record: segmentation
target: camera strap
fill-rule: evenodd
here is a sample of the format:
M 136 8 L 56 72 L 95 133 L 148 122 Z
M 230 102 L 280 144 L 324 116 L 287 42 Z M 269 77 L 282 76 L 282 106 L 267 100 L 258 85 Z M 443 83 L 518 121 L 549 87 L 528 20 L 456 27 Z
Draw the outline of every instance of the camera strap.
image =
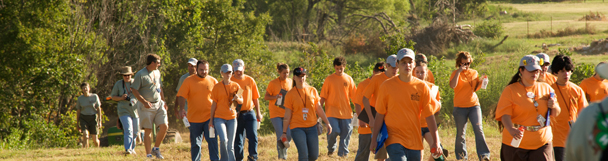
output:
M 120 80 L 122 81 L 123 88 L 124 90 L 124 94 L 130 95 L 130 90 L 127 89 L 125 85 L 125 81 L 124 80 Z

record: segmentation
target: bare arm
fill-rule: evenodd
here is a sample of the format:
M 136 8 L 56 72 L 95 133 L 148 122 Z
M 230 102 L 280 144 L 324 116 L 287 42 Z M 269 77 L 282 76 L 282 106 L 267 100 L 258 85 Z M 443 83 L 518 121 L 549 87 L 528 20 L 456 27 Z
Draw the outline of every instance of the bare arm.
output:
M 375 127 L 375 123 L 374 125 L 375 120 L 373 115 L 372 112 L 369 100 L 368 98 L 364 96 L 362 100 L 364 107 L 365 110 L 369 119 L 369 125 L 371 128 Z
M 285 108 L 285 112 L 284 116 L 282 132 L 284 133 L 281 135 L 285 135 L 288 129 L 290 122 L 292 114 L 292 110 L 288 108 Z
M 263 117 L 261 114 L 261 110 L 259 104 L 259 100 L 257 99 L 253 99 L 254 107 L 256 111 L 257 121 L 260 122 L 262 121 Z
M 511 115 L 503 115 L 501 119 L 503 125 L 505 130 L 507 130 L 513 138 L 520 139 L 522 136 L 523 138 L 523 132 L 515 128 L 513 122 L 512 124 Z
M 330 132 L 331 134 L 332 128 L 325 114 L 325 113 L 322 108 L 320 103 L 318 103 L 317 106 L 317 115 L 326 123 L 328 130 L 328 135 Z M 321 100 L 323 100 L 322 98 Z
M 264 98 L 264 100 L 269 100 L 267 101 L 274 100 L 278 99 L 278 95 L 274 96 L 270 95 L 270 93 L 268 92 L 266 92 Z
M 151 106 L 150 102 L 149 102 L 143 98 L 138 91 L 139 90 L 133 89 L 135 88 L 130 88 L 133 94 L 137 100 L 143 104 L 145 108 L 150 108 Z
M 439 139 L 437 126 L 436 121 L 434 115 L 430 115 L 429 117 L 426 117 L 426 121 L 430 132 L 431 132 L 432 137 L 434 141 L 434 145 L 431 145 L 431 149 L 440 147 L 440 141 Z M 443 152 L 441 151 L 437 151 L 437 153 L 441 154 Z
M 375 123 L 374 127 L 382 127 L 383 122 L 384 124 L 384 119 L 385 115 L 378 113 L 376 115 L 377 122 L 376 120 Z M 371 139 L 372 141 L 370 145 L 370 151 L 372 151 L 375 155 L 375 149 L 379 147 L 377 147 L 377 139 Z M 373 132 L 372 133 L 372 138 L 377 138 L 378 134 L 379 133 L 381 128 L 372 128 Z
M 450 86 L 452 89 L 456 88 L 456 87 L 458 84 L 458 79 L 460 74 L 460 70 L 458 70 L 454 76 L 450 81 Z
M 185 117 L 185 113 L 184 109 L 186 100 L 184 97 L 178 96 L 177 95 L 176 102 L 176 111 L 178 108 L 180 112 L 178 113 L 180 114 L 179 117 Z
M 80 125 L 79 121 L 80 123 L 80 118 L 79 120 L 81 111 L 82 110 L 78 109 L 77 112 L 76 116 L 77 114 L 77 122 L 76 126 L 78 131 L 80 132 L 80 130 L 81 130 L 79 126 Z
M 217 105 L 217 103 L 215 102 L 213 102 L 211 108 L 210 116 L 209 127 L 213 127 L 214 126 L 213 123 L 215 113 Z
M 326 99 L 322 97 L 321 98 L 319 102 L 321 108 L 322 107 L 326 104 L 325 103 Z
M 127 100 L 126 99 L 126 94 L 121 95 L 123 96 L 112 96 L 112 98 L 111 99 L 115 101 Z

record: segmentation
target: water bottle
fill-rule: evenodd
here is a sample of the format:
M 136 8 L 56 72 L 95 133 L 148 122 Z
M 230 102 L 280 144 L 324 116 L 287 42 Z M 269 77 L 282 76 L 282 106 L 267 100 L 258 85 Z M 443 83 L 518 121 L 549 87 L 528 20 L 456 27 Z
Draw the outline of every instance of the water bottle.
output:
M 214 127 L 210 127 L 209 130 L 209 138 L 215 138 L 216 134 L 215 136 L 215 128 Z
M 444 155 L 437 154 L 437 150 L 440 148 L 432 148 L 431 150 L 431 154 L 434 160 L 437 161 L 443 161 L 446 159 L 442 156 Z
M 289 146 L 289 140 L 288 142 L 287 138 L 282 138 L 281 140 L 285 148 L 289 148 L 290 144 Z
M 482 84 L 481 89 L 486 89 L 489 82 L 489 80 L 487 76 L 488 75 L 485 75 L 482 80 Z
M 257 119 L 257 129 L 255 130 L 259 130 L 261 126 L 261 124 L 260 119 Z
M 522 136 L 520 139 L 513 138 L 512 142 L 511 143 L 511 144 L 513 147 L 518 148 L 520 144 L 522 139 L 523 139 L 523 133 Z M 523 132 L 524 131 L 523 126 L 522 126 L 518 128 L 518 130 Z
M 187 127 L 187 129 L 190 125 L 188 120 L 187 117 L 183 117 L 183 119 L 182 119 L 184 123 L 185 127 Z

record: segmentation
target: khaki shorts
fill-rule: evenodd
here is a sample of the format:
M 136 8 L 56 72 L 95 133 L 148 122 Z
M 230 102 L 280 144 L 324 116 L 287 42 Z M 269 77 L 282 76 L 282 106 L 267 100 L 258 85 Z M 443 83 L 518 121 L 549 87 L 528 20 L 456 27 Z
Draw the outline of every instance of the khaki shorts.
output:
M 387 159 L 388 157 L 387 151 L 386 149 L 386 145 L 384 145 L 381 149 L 380 148 L 376 154 L 375 153 L 374 159 Z
M 156 103 L 152 103 L 152 107 L 149 109 L 147 108 L 140 102 L 137 103 L 138 109 L 139 118 L 140 122 L 140 126 L 144 129 L 153 129 L 153 123 L 157 126 L 164 124 L 168 124 L 168 121 L 167 112 L 164 107 L 165 102 L 164 101 L 160 101 Z

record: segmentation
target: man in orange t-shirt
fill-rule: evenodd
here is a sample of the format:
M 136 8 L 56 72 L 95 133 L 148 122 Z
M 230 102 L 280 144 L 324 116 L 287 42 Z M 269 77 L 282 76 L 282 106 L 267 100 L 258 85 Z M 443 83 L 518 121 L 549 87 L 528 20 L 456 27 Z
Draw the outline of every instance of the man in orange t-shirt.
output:
M 257 132 L 258 124 L 262 121 L 262 116 L 260 111 L 258 98 L 260 97 L 257 85 L 254 79 L 249 76 L 244 74 L 245 66 L 243 60 L 239 59 L 233 60 L 234 76 L 230 79 L 238 84 L 243 90 L 243 104 L 239 104 L 237 107 L 237 126 L 235 142 L 234 147 L 236 160 L 241 161 L 243 157 L 245 133 L 249 144 L 248 147 L 248 160 L 257 160 L 257 155 L 258 139 Z
M 376 106 L 377 113 L 376 118 L 375 127 L 381 127 L 385 122 L 388 133 L 388 137 L 385 143 L 389 158 L 394 161 L 417 160 L 421 160 L 421 154 L 420 150 L 424 149 L 420 130 L 421 128 L 420 117 L 425 117 L 434 142 L 430 148 L 435 149 L 439 148 L 440 143 L 435 120 L 432 110 L 430 106 L 432 100 L 430 94 L 430 90 L 426 83 L 414 77 L 412 73 L 415 67 L 415 53 L 410 49 L 405 48 L 398 51 L 397 62 L 398 66 L 401 73 L 398 77 L 394 77 L 387 80 L 380 86 L 377 99 Z M 380 128 L 373 128 L 373 138 L 377 138 Z M 377 140 L 373 139 L 370 150 L 376 149 Z M 440 148 L 434 155 L 441 155 L 442 152 Z
M 608 97 L 608 80 L 601 78 L 597 73 L 592 76 L 592 77 L 584 79 L 580 84 L 580 88 L 582 88 L 584 92 L 588 102 L 594 102 L 603 100 L 607 95 Z M 606 62 L 602 62 L 598 64 L 598 66 L 605 63 Z
M 540 65 L 542 70 L 539 76 L 539 82 L 544 82 L 550 84 L 548 85 L 552 85 L 556 82 L 557 78 L 557 77 L 550 72 L 548 71 L 551 64 L 550 58 L 547 54 L 543 53 L 540 53 L 536 55 L 540 60 L 541 61 Z
M 369 159 L 370 152 L 369 148 L 371 143 L 372 136 L 371 135 L 371 128 L 363 121 L 359 120 L 359 125 L 358 129 L 359 137 L 359 143 L 357 153 L 354 161 L 368 161 Z M 374 66 L 372 75 L 370 78 L 366 79 L 358 84 L 357 91 L 354 100 L 353 98 L 353 103 L 355 103 L 355 108 L 358 116 L 362 111 L 362 102 L 363 92 L 370 82 L 373 77 L 384 72 L 384 62 L 379 62 Z M 382 160 L 376 157 L 375 156 L 374 159 Z
M 345 157 L 349 152 L 348 147 L 352 130 L 352 125 L 351 125 L 353 114 L 349 99 L 354 99 L 356 91 L 356 85 L 351 77 L 344 72 L 346 65 L 346 61 L 344 57 L 336 57 L 333 62 L 335 73 L 328 76 L 325 80 L 321 90 L 320 101 L 321 106 L 325 105 L 325 111 L 329 121 L 333 128 L 332 133 L 328 134 L 327 138 L 328 144 L 328 155 L 332 155 L 337 146 L 337 137 L 340 136 L 340 145 L 338 151 L 338 156 Z
M 209 138 L 209 123 L 211 107 L 213 101 L 211 99 L 211 93 L 213 88 L 218 81 L 215 78 L 208 76 L 209 66 L 208 62 L 204 60 L 199 60 L 196 64 L 196 76 L 187 77 L 182 84 L 177 95 L 178 99 L 180 112 L 179 111 L 180 117 L 187 117 L 190 124 L 189 128 L 190 132 L 191 154 L 192 160 L 201 160 L 201 143 L 204 137 L 208 144 L 210 160 L 219 160 L 218 151 L 218 147 L 216 138 Z M 186 100 L 191 103 L 187 113 L 184 109 Z
M 551 123 L 553 135 L 553 147 L 556 161 L 563 161 L 565 157 L 565 149 L 564 149 L 567 137 L 571 127 L 577 119 L 578 115 L 582 109 L 588 105 L 587 99 L 585 98 L 584 91 L 579 87 L 570 81 L 570 77 L 574 69 L 574 65 L 570 57 L 562 55 L 557 55 L 553 60 L 551 68 L 552 74 L 556 75 L 558 79 L 555 81 L 557 82 L 550 86 L 555 90 L 556 97 L 561 108 L 562 112 L 553 119 Z
M 372 129 L 374 125 L 375 107 L 376 101 L 378 93 L 378 89 L 381 84 L 386 80 L 395 76 L 396 76 L 399 70 L 396 65 L 397 56 L 393 54 L 387 57 L 385 67 L 386 71 L 380 74 L 379 73 L 377 77 L 373 77 L 370 81 L 370 83 L 363 93 L 362 103 L 364 108 L 364 110 L 367 114 L 369 120 L 368 124 Z

